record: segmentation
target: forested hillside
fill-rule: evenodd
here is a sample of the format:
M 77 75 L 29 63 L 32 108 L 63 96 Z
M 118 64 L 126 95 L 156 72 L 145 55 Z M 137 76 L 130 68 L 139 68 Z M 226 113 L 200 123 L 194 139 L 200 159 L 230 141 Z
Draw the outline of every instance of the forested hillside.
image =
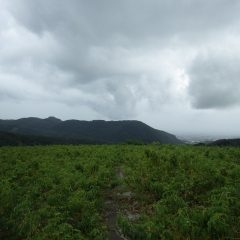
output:
M 41 136 L 61 139 L 66 142 L 75 140 L 88 142 L 107 143 L 123 143 L 129 141 L 139 141 L 144 143 L 159 142 L 165 144 L 178 144 L 182 142 L 173 135 L 166 132 L 155 129 L 139 121 L 102 121 L 104 120 L 86 121 L 72 120 L 62 121 L 59 119 L 52 117 L 46 119 L 34 118 L 24 118 L 16 120 L 0 120 L 0 131 L 5 132 L 23 135 L 36 136 Z

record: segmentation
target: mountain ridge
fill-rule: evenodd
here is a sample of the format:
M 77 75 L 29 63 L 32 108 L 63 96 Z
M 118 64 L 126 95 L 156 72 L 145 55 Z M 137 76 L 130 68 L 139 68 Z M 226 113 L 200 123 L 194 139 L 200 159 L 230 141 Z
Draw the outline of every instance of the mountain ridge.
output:
M 140 141 L 144 143 L 159 142 L 165 144 L 178 144 L 182 143 L 177 137 L 164 131 L 155 129 L 140 121 L 136 120 L 107 121 L 103 120 L 94 120 L 90 121 L 70 119 L 71 120 L 63 120 L 53 117 L 49 117 L 44 119 L 32 117 L 27 118 L 22 118 L 15 120 L 0 120 L 0 131 L 15 134 L 34 136 L 46 137 L 62 139 L 82 140 L 100 143 L 123 143 L 127 141 Z

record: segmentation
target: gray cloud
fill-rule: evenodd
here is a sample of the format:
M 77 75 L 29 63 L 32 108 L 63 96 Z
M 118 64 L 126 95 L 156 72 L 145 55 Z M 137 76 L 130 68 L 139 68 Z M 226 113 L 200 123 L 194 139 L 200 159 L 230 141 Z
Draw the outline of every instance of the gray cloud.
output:
M 237 55 L 238 49 L 233 49 L 236 55 L 231 52 L 223 50 L 220 53 L 215 51 L 210 51 L 206 56 L 200 55 L 193 61 L 190 72 L 190 79 L 189 92 L 192 98 L 192 103 L 194 107 L 201 109 L 221 108 L 225 108 L 240 104 L 240 59 L 238 53 Z

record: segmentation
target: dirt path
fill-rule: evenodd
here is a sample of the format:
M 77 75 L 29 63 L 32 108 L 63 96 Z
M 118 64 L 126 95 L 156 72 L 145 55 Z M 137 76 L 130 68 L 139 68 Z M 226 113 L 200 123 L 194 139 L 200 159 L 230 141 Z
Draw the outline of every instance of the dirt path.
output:
M 106 196 L 104 213 L 105 217 L 106 224 L 108 228 L 108 239 L 111 240 L 126 240 L 120 233 L 117 226 L 117 216 L 119 209 L 118 203 L 119 203 L 118 199 L 119 193 L 119 187 L 121 186 L 117 186 L 107 192 Z M 124 175 L 121 168 L 117 168 L 116 171 L 116 175 L 118 180 L 121 182 L 121 181 L 124 177 Z

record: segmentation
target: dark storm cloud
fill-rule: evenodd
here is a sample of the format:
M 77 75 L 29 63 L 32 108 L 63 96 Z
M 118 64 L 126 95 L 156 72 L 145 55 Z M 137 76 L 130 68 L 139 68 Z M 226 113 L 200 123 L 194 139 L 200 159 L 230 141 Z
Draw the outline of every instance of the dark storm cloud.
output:
M 214 0 L 210 1 L 204 0 L 194 0 L 196 1 L 182 0 L 178 1 L 174 0 L 163 1 L 155 0 L 127 0 L 117 1 L 105 0 L 99 1 L 95 0 L 91 1 L 72 0 L 68 1 L 59 0 L 45 1 L 38 0 L 34 1 L 29 0 L 15 1 L 10 2 L 11 10 L 15 15 L 15 17 L 31 30 L 40 34 L 46 31 L 57 32 L 63 30 L 65 33 L 70 32 L 74 35 L 81 35 L 82 40 L 86 39 L 98 43 L 101 41 L 110 41 L 114 35 L 122 34 L 134 38 L 139 36 L 143 39 L 149 37 L 170 34 L 180 34 L 185 31 L 190 31 L 190 33 L 213 28 L 221 28 L 226 25 L 237 19 L 240 2 L 236 0 Z M 64 38 L 72 37 L 65 34 Z M 111 39 L 106 38 L 107 36 Z

